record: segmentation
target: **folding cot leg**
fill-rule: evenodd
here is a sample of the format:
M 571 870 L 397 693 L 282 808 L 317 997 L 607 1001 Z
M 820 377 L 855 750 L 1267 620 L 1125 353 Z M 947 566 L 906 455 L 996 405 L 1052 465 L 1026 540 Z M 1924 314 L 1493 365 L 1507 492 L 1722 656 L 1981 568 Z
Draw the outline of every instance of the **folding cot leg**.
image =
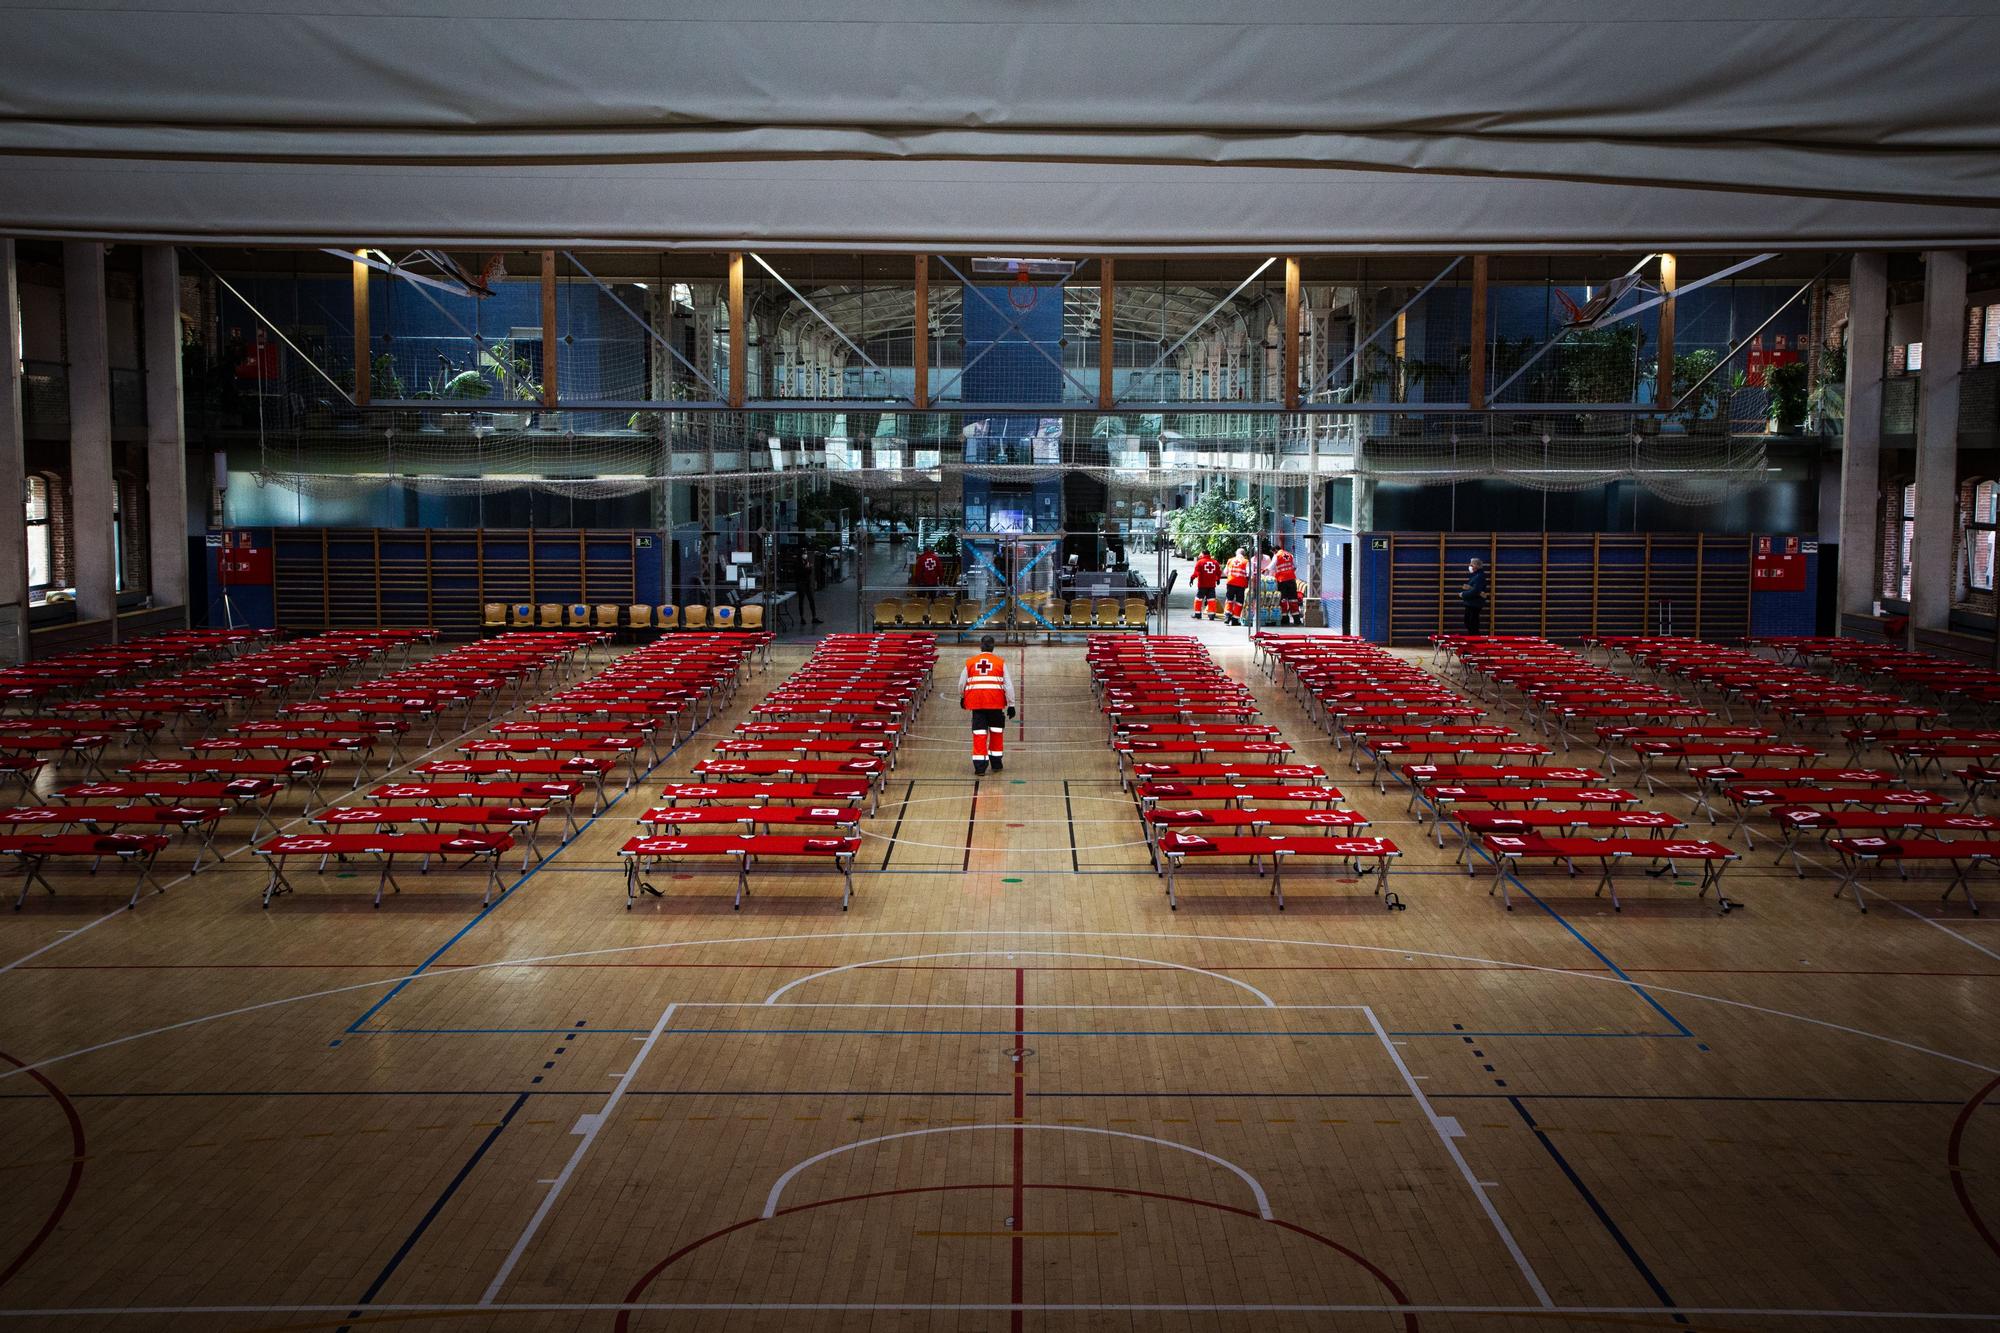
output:
M 188 873 L 192 876 L 199 873 L 204 856 L 211 850 L 220 827 L 220 818 L 205 821 L 203 825 L 205 835 L 196 852 Z
M 500 869 L 500 851 L 496 848 L 488 852 L 482 854 L 489 862 L 489 872 L 482 900 L 482 908 L 491 904 Z
M 1727 862 L 1705 860 L 1703 864 L 1703 876 L 1698 893 L 1698 898 L 1705 898 L 1711 887 L 1716 891 L 1718 905 L 1723 916 L 1729 914 L 1737 904 L 1727 897 L 1721 887 L 1722 873 Z
M 1283 890 L 1281 869 L 1285 854 L 1281 851 L 1274 851 L 1272 855 L 1272 893 L 1276 899 L 1277 909 L 1281 911 L 1285 910 L 1285 903 Z
M 843 889 L 842 910 L 847 912 L 853 894 L 852 873 L 853 854 L 840 854 L 834 859 L 843 876 L 844 885 Z
M 135 908 L 142 890 L 149 881 L 153 884 L 156 893 L 163 894 L 166 888 L 159 883 L 152 873 L 157 852 L 150 852 L 141 857 L 133 857 L 138 865 L 138 871 L 131 897 L 127 904 L 128 910 Z
M 281 855 L 273 855 L 267 858 L 270 875 L 262 897 L 262 906 L 267 910 L 273 897 L 280 893 L 291 893 L 294 887 L 283 873 L 283 863 L 285 858 Z
M 1851 889 L 1859 910 L 1864 914 L 1868 911 L 1859 881 L 1859 876 L 1862 863 L 1861 858 L 1843 854 L 1841 858 L 1842 879 L 1836 886 L 1833 896 L 1837 899 L 1845 891 Z
M 1512 912 L 1511 897 L 1504 868 L 1507 857 L 1496 854 L 1494 858 L 1494 886 L 1500 890 L 1505 910 Z M 1489 897 L 1494 890 L 1489 887 Z
M 1166 890 L 1170 905 L 1170 910 L 1177 911 L 1178 905 L 1176 891 L 1176 871 L 1182 858 L 1171 853 L 1167 853 L 1165 858 L 1166 862 Z
M 45 890 L 52 895 L 56 892 L 41 873 L 41 867 L 43 858 L 31 855 L 15 854 L 23 876 L 21 889 L 14 907 L 15 911 L 19 912 L 24 904 L 30 885 L 40 883 Z
M 381 869 L 372 906 L 379 909 L 382 900 L 384 885 L 391 887 L 400 895 L 400 886 L 393 877 L 394 852 L 381 853 Z
M 748 872 L 749 856 L 747 852 L 738 852 L 736 856 L 739 874 L 738 883 L 732 910 L 740 911 L 741 904 L 748 891 Z

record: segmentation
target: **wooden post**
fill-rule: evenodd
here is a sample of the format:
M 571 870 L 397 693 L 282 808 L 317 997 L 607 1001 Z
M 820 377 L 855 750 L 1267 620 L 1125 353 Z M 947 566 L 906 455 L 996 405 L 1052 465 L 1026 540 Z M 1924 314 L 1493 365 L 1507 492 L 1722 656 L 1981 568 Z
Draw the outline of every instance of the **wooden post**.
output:
M 556 259 L 554 250 L 544 250 L 541 257 L 542 364 L 541 371 L 541 406 L 552 411 L 558 403 L 558 361 Z
M 1658 319 L 1659 344 L 1655 394 L 1655 403 L 1668 407 L 1675 401 L 1674 380 L 1677 300 L 1674 295 L 1677 283 L 1677 260 L 1673 254 L 1661 254 L 1660 259 L 1660 289 L 1666 299 L 1662 302 Z
M 1297 257 L 1286 257 L 1285 265 L 1284 319 L 1282 365 L 1283 385 L 1282 400 L 1285 410 L 1296 410 L 1300 407 L 1301 357 L 1301 307 L 1300 266 Z
M 369 266 L 359 260 L 352 262 L 352 317 L 355 365 L 354 403 L 365 408 L 371 402 L 372 368 L 368 279 Z
M 1114 260 L 1103 256 L 1100 261 L 1100 305 L 1098 405 L 1100 410 L 1109 411 L 1115 403 L 1114 382 L 1115 350 L 1115 283 Z
M 1475 413 L 1486 409 L 1487 384 L 1488 256 L 1476 254 L 1473 258 L 1472 283 L 1470 297 L 1470 319 L 1468 405 Z
M 913 405 L 918 411 L 929 408 L 929 385 L 928 381 L 929 341 L 928 254 L 915 255 L 914 274 L 914 293 L 913 358 L 914 380 Z
M 729 252 L 727 262 L 727 295 L 729 323 L 727 406 L 740 410 L 746 401 L 747 381 L 747 328 L 745 311 L 743 254 L 739 252 Z

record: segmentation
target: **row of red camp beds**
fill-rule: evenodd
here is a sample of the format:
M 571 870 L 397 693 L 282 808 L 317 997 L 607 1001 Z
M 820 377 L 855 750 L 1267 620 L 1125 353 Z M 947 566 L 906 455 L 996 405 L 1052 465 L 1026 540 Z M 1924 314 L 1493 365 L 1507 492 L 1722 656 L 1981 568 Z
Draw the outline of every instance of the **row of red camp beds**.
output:
M 1721 694 L 1726 702 L 1744 703 L 1793 724 L 1846 722 L 1839 735 L 1848 745 L 1847 763 L 1854 766 L 1870 751 L 1886 752 L 1913 779 L 1953 761 L 1985 762 L 2000 759 L 2000 728 L 1940 725 L 1941 709 L 1849 685 L 1841 685 L 1801 666 L 1778 662 L 1748 649 L 1656 639 L 1635 642 L 1627 649 L 1638 660 L 1647 660 Z
M 152 872 L 156 858 L 170 843 L 169 829 L 198 842 L 190 873 L 196 873 L 213 845 L 221 819 L 238 808 L 255 812 L 257 833 L 268 825 L 270 806 L 292 772 L 214 775 L 210 780 L 170 782 L 150 777 L 119 781 L 96 780 L 70 786 L 57 794 L 62 804 L 31 804 L 0 811 L 0 827 L 83 830 L 81 832 L 0 835 L 0 855 L 10 855 L 23 865 L 23 884 L 15 905 L 18 911 L 31 884 L 53 890 L 42 870 L 49 858 L 87 857 L 94 865 L 107 856 L 138 868 L 129 908 L 147 883 L 162 888 Z M 398 631 L 387 636 L 340 631 L 291 644 L 270 644 L 266 632 L 223 632 L 217 636 L 197 631 L 171 637 L 168 652 L 189 661 L 265 645 L 220 665 L 192 666 L 174 675 L 156 677 L 150 684 L 158 689 L 197 692 L 221 687 L 216 674 L 244 661 L 269 669 L 274 661 L 307 661 L 320 670 L 330 661 L 368 660 L 407 638 Z M 65 717 L 7 718 L 1 748 L 42 730 L 69 743 L 64 748 L 93 747 L 91 761 L 116 731 L 134 735 L 148 751 L 159 718 L 125 718 L 113 724 Z M 57 707 L 87 711 L 85 701 Z M 153 831 L 123 834 L 116 830 L 137 827 Z
M 276 631 L 193 630 L 165 632 L 124 642 L 75 649 L 0 670 L 0 707 L 33 707 L 48 700 L 78 696 L 225 658 L 248 646 L 274 639 Z
M 860 848 L 861 801 L 877 794 L 904 731 L 928 695 L 937 657 L 936 638 L 928 635 L 838 634 L 823 638 L 806 662 L 760 702 L 751 719 L 716 744 L 717 757 L 697 765 L 693 781 L 667 784 L 662 801 L 638 819 L 644 832 L 624 843 L 627 911 L 642 894 L 664 896 L 644 874 L 649 867 L 690 859 L 732 862 L 737 872 L 733 910 L 740 910 L 754 866 L 763 858 L 830 862 L 843 881 L 842 911 L 851 903 L 853 861 Z M 720 826 L 743 830 L 729 833 L 685 832 Z
M 1121 785 L 1129 785 L 1128 766 L 1142 760 L 1185 754 L 1198 761 L 1225 760 L 1238 756 L 1262 756 L 1251 762 L 1285 762 L 1294 751 L 1275 726 L 1241 719 L 1257 716 L 1258 704 L 1249 690 L 1223 672 L 1197 640 L 1183 636 L 1151 636 L 1136 640 L 1094 639 L 1086 653 L 1094 694 L 1111 725 L 1110 744 L 1119 766 Z M 1160 720 L 1156 714 L 1133 711 L 1140 707 L 1209 708 L 1219 705 L 1230 710 L 1231 721 L 1197 711 L 1191 720 Z
M 255 848 L 270 868 L 262 902 L 295 888 L 285 870 L 292 857 L 310 857 L 323 869 L 330 857 L 373 856 L 379 868 L 373 903 L 379 908 L 385 889 L 401 891 L 394 872 L 398 858 L 416 858 L 427 872 L 433 858 L 486 866 L 484 904 L 491 901 L 504 855 L 519 843 L 524 872 L 538 860 L 540 827 L 551 815 L 563 816 L 563 843 L 577 832 L 576 802 L 593 787 L 601 808 L 604 776 L 615 761 L 592 750 L 572 754 L 523 747 L 529 758 L 481 758 L 431 761 L 418 765 L 411 780 L 379 784 L 368 793 L 367 803 L 324 810 L 310 816 L 318 831 L 273 838 Z M 628 654 L 572 689 L 599 684 L 637 693 L 668 682 L 691 686 L 692 699 L 734 688 L 758 635 L 684 635 Z M 556 662 L 584 656 L 603 636 L 596 631 L 511 633 L 470 647 L 497 650 L 478 662 L 478 675 L 492 671 L 533 673 Z M 641 736 L 647 725 L 633 723 L 633 737 Z M 534 739 L 517 733 L 510 745 Z
M 1240 719 L 1257 716 L 1255 698 L 1245 689 L 1231 703 L 1233 720 L 1203 720 L 1203 713 L 1168 722 L 1133 711 L 1124 687 L 1151 679 L 1170 683 L 1182 701 L 1208 702 L 1239 689 L 1197 639 L 1156 635 L 1144 640 L 1094 641 L 1087 655 L 1096 692 L 1112 725 L 1111 743 L 1125 779 L 1127 763 L 1152 864 L 1163 877 L 1171 911 L 1178 908 L 1178 877 L 1189 858 L 1246 858 L 1261 878 L 1267 860 L 1271 868 L 1271 893 L 1279 910 L 1285 910 L 1283 867 L 1293 857 L 1325 858 L 1350 865 L 1357 875 L 1372 861 L 1371 887 L 1391 911 L 1405 906 L 1388 885 L 1389 863 L 1402 854 L 1392 840 L 1356 835 L 1369 821 L 1356 811 L 1338 808 L 1339 790 L 1327 784 L 1321 765 L 1289 762 L 1293 749 L 1276 727 Z M 1142 756 L 1173 753 L 1194 754 L 1190 762 L 1166 762 Z
M 1601 869 L 1596 892 L 1609 895 L 1615 910 L 1623 910 L 1613 875 L 1616 865 L 1641 860 L 1658 863 L 1653 874 L 1672 873 L 1678 862 L 1693 861 L 1703 866 L 1698 898 L 1713 890 L 1724 913 L 1736 906 L 1721 890 L 1722 872 L 1738 853 L 1721 843 L 1675 837 L 1686 821 L 1663 811 L 1636 809 L 1642 799 L 1635 792 L 1607 785 L 1597 769 L 1544 763 L 1552 751 L 1541 743 L 1516 741 L 1492 751 L 1469 750 L 1453 756 L 1462 762 L 1405 764 L 1401 771 L 1412 787 L 1411 809 L 1422 819 L 1424 806 L 1436 815 L 1439 845 L 1447 820 L 1457 828 L 1461 840 L 1460 857 L 1471 874 L 1470 850 L 1476 843 L 1494 867 L 1493 886 L 1511 911 L 1510 882 L 1518 882 L 1525 861 L 1557 861 L 1574 874 L 1579 861 L 1596 861 Z M 1572 653 L 1566 662 L 1547 656 L 1553 645 L 1523 636 L 1440 636 L 1432 657 L 1494 688 L 1499 703 L 1503 686 L 1520 689 L 1525 703 L 1536 689 L 1560 690 L 1568 677 L 1597 671 Z M 1545 693 L 1542 706 L 1552 710 L 1572 706 Z M 1484 754 L 1491 762 L 1476 765 L 1461 760 Z M 1581 836 L 1584 830 L 1603 830 L 1608 837 Z M 1595 680 L 1591 687 L 1602 691 L 1610 682 Z
M 83 760 L 83 777 L 101 778 L 103 758 L 118 736 L 128 737 L 149 756 L 162 723 L 161 715 L 126 713 L 117 700 L 140 688 L 154 695 L 174 694 L 210 706 L 225 692 L 228 682 L 217 673 L 234 673 L 240 663 L 262 663 L 270 671 L 272 663 L 303 658 L 319 666 L 333 659 L 346 663 L 370 660 L 382 649 L 379 640 L 338 632 L 290 645 L 272 645 L 220 665 L 192 666 L 177 674 L 158 678 L 141 687 L 122 687 L 93 698 L 54 704 L 37 715 L 0 717 L 0 772 L 21 782 L 25 794 L 32 800 L 35 780 L 43 770 L 72 756 Z M 239 684 L 238 693 L 247 694 L 261 687 Z
M 1375 727 L 1419 727 L 1428 735 L 1431 729 L 1481 725 L 1484 712 L 1418 665 L 1382 651 L 1363 639 L 1334 635 L 1259 635 L 1255 641 L 1268 673 L 1282 672 L 1286 688 L 1332 736 L 1337 748 L 1345 746 L 1348 737 Z
M 1944 896 L 1961 889 L 1976 914 L 1968 876 L 1978 867 L 2000 865 L 2000 823 L 1977 810 L 1977 797 L 1987 775 L 2000 782 L 2000 770 L 1976 767 L 1961 771 L 1969 809 L 1955 812 L 1956 799 L 1936 791 L 1908 786 L 1905 780 L 1948 757 L 1986 757 L 2000 752 L 1971 729 L 1934 728 L 1916 730 L 1849 728 L 1842 735 L 1850 742 L 1849 767 L 1827 770 L 1811 766 L 1821 753 L 1816 747 L 1775 748 L 1762 754 L 1764 765 L 1723 762 L 1689 769 L 1695 783 L 1695 808 L 1715 820 L 1715 799 L 1727 799 L 1735 813 L 1734 831 L 1753 849 L 1752 814 L 1770 813 L 1783 839 L 1778 861 L 1788 860 L 1804 875 L 1799 841 L 1815 832 L 1840 859 L 1839 892 L 1850 891 L 1865 912 L 1859 875 L 1868 865 L 1947 861 L 1954 872 Z M 1633 636 L 1606 642 L 1606 647 L 1657 670 L 1798 717 L 1933 720 L 1935 710 L 1897 711 L 1892 699 L 1854 699 L 1859 687 L 1840 687 L 1789 662 L 1775 662 L 1744 649 L 1667 638 Z M 1900 772 L 1852 765 L 1860 752 L 1877 745 L 1897 757 Z M 1789 766 L 1771 762 L 1786 757 L 1801 761 Z M 1915 835 L 1895 840 L 1882 834 Z
M 1795 661 L 1823 661 L 1836 676 L 1857 680 L 1873 679 L 1921 698 L 1927 696 L 1972 710 L 1989 708 L 2000 700 L 2000 670 L 1878 641 L 1851 639 L 1777 639 L 1756 641 Z

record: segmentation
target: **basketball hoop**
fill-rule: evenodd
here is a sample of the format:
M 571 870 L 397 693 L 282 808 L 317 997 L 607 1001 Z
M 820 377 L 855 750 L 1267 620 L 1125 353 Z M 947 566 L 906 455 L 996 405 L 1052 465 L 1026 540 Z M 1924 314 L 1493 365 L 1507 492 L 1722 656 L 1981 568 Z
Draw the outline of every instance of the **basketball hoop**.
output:
M 1009 302 L 1016 310 L 1025 311 L 1032 309 L 1038 302 L 1039 292 L 1031 282 L 1031 272 L 1024 266 L 1016 270 L 1014 284 L 1009 288 Z

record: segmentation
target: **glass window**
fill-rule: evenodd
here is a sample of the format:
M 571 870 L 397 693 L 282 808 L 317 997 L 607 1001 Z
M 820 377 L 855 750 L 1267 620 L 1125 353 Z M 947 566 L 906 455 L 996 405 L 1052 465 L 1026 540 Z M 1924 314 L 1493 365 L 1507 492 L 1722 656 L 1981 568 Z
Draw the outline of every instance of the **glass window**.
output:
M 31 591 L 41 591 L 50 587 L 51 543 L 48 485 L 46 478 L 32 474 L 26 480 L 26 495 L 25 514 L 27 529 L 28 580 Z
M 1985 307 L 1985 316 L 1980 360 L 1985 363 L 2000 362 L 2000 304 L 1993 304 Z
M 1996 531 L 2000 531 L 2000 484 L 1990 480 L 1981 482 L 1975 487 L 1967 541 L 1968 581 L 1971 589 L 1989 592 L 1993 591 Z
M 1913 482 L 1904 486 L 1899 527 L 1898 554 L 1897 599 L 1907 602 L 1911 597 L 1911 579 L 1916 497 L 1916 487 Z
M 1907 345 L 1905 363 L 1906 370 L 1911 373 L 1916 373 L 1921 371 L 1923 367 L 1923 354 L 1924 344 L 1920 342 L 1913 342 Z

